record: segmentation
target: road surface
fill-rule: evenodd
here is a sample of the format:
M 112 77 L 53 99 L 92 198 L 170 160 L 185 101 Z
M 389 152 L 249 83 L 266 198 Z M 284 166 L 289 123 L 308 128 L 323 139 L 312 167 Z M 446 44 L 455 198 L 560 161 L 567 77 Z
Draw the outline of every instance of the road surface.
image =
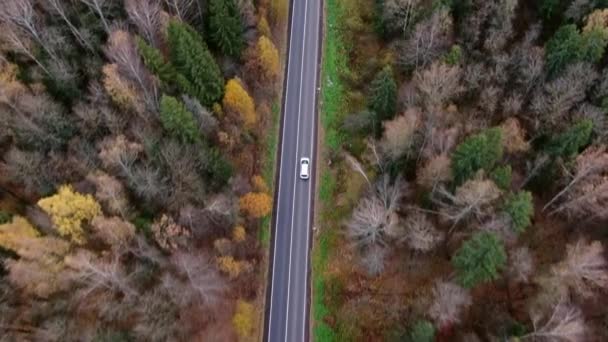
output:
M 278 177 L 271 252 L 270 259 L 270 285 L 265 325 L 265 341 L 276 342 L 302 342 L 307 340 L 309 335 L 308 320 L 310 289 L 309 285 L 311 232 L 316 164 L 315 152 L 316 148 L 317 120 L 316 110 L 318 73 L 320 46 L 320 26 L 322 14 L 322 0 L 291 0 L 291 8 L 287 72 L 285 82 Z M 303 156 L 311 159 L 310 180 L 300 180 L 299 175 L 299 161 Z

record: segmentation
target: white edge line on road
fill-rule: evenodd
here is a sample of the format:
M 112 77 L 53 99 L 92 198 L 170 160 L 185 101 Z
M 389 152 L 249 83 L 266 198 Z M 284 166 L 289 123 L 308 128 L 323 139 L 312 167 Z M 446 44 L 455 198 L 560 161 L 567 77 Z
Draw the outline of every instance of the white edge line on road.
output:
M 310 181 L 309 186 L 308 199 L 309 207 L 307 219 L 306 250 L 306 264 L 305 281 L 306 289 L 304 292 L 304 305 L 303 310 L 304 310 L 302 327 L 303 331 L 303 336 L 306 336 L 306 322 L 308 318 L 307 311 L 307 303 L 306 298 L 308 294 L 309 282 L 308 283 L 309 269 L 308 270 L 309 262 L 309 240 L 312 233 L 310 220 L 311 218 L 311 201 L 312 193 L 314 190 Z M 317 111 L 317 100 L 318 76 L 319 70 L 315 68 L 313 99 L 313 125 L 310 150 L 311 150 L 311 158 L 312 160 L 312 155 L 315 151 L 314 148 L 317 138 L 316 134 L 317 126 L 317 117 L 319 114 Z M 316 21 L 317 39 L 319 38 L 320 22 L 322 17 L 320 5 L 322 1 L 318 0 L 317 10 L 318 16 L 317 23 Z M 319 56 L 319 44 L 323 42 L 318 41 L 315 45 L 315 55 L 316 59 L 315 64 L 316 66 Z M 315 158 L 312 164 L 312 166 L 317 166 L 318 158 L 315 154 Z M 314 172 L 316 178 L 316 167 L 314 167 L 315 173 Z
M 273 252 L 273 256 L 272 272 L 270 284 L 271 289 L 268 331 L 268 340 L 270 340 L 272 321 L 272 310 L 274 283 L 277 249 L 276 244 L 278 233 L 278 228 L 277 224 L 279 219 L 278 215 L 281 203 L 280 199 L 281 193 L 281 181 L 283 158 L 285 133 L 286 125 L 285 123 L 287 114 L 287 105 L 289 89 L 289 81 L 290 69 L 289 64 L 291 60 L 293 29 L 294 24 L 290 23 L 290 30 L 288 58 L 287 60 L 288 64 L 286 65 L 287 73 L 285 83 L 285 100 L 283 104 L 282 112 L 283 118 L 278 120 L 283 123 L 281 142 L 281 161 L 279 165 L 279 172 L 277 181 L 278 185 L 277 194 L 277 211 L 275 214 L 276 221 L 271 223 L 271 232 L 273 223 L 275 227 Z M 293 15 L 295 6 L 295 0 L 291 2 L 291 10 L 290 8 L 291 15 Z
M 288 342 L 289 314 L 290 293 L 291 275 L 291 264 L 293 252 L 293 236 L 295 212 L 296 194 L 296 188 L 299 181 L 298 173 L 299 167 L 299 137 L 301 117 L 302 91 L 303 87 L 304 59 L 304 52 L 306 48 L 306 41 L 308 0 L 305 0 L 303 37 L 303 41 L 301 59 L 300 86 L 299 92 L 297 128 L 296 137 L 296 161 L 298 162 L 298 166 L 295 171 L 294 177 L 295 180 L 293 188 L 292 209 L 292 214 L 290 234 L 290 248 L 288 268 L 288 274 L 286 310 L 285 329 L 285 341 Z

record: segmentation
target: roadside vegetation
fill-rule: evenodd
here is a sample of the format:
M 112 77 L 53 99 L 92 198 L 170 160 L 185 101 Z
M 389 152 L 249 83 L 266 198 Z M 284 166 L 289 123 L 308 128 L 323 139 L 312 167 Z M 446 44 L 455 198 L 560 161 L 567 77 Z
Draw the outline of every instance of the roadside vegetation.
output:
M 324 135 L 321 151 L 320 203 L 313 259 L 313 334 L 316 341 L 475 341 L 516 339 L 522 341 L 598 341 L 608 339 L 608 326 L 603 293 L 608 289 L 608 264 L 606 260 L 608 187 L 607 140 L 608 89 L 605 50 L 608 43 L 608 3 L 600 0 L 563 1 L 473 0 L 327 0 L 322 85 L 321 121 Z
M 77 0 L 4 0 L 0 12 L 0 341 L 212 341 L 257 340 L 262 326 L 265 260 L 272 193 L 282 72 L 282 55 L 287 19 L 287 0 Z

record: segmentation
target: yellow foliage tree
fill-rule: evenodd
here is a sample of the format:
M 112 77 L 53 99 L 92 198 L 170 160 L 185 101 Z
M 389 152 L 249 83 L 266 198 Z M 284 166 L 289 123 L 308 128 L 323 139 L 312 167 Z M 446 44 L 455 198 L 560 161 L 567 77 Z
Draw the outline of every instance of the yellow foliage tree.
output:
M 270 26 L 267 19 L 265 15 L 261 14 L 260 15 L 257 26 L 258 31 L 260 35 L 266 36 L 270 36 L 271 34 Z
M 246 231 L 244 227 L 240 225 L 234 228 L 232 233 L 233 239 L 236 242 L 241 242 L 245 240 L 246 238 Z
M 265 36 L 261 36 L 258 40 L 256 45 L 257 53 L 257 62 L 260 69 L 262 73 L 263 78 L 269 81 L 275 80 L 278 76 L 280 72 L 280 68 L 279 53 L 277 49 L 271 40 Z
M 273 21 L 275 26 L 279 26 L 286 22 L 288 14 L 288 8 L 289 0 L 270 0 L 270 7 L 271 17 Z
M 103 84 L 106 91 L 114 103 L 122 109 L 127 110 L 133 110 L 137 112 L 143 111 L 142 105 L 137 92 L 134 87 L 121 77 L 118 71 L 118 68 L 116 64 L 107 64 L 102 68 L 103 78 Z
M 241 338 L 250 336 L 252 332 L 254 325 L 254 315 L 255 313 L 253 305 L 249 303 L 242 300 L 238 300 L 235 313 L 232 320 L 233 326 L 236 332 Z
M 0 246 L 7 249 L 17 252 L 25 239 L 38 237 L 39 233 L 25 218 L 18 216 L 14 216 L 12 221 L 2 225 L 0 225 Z
M 251 217 L 255 218 L 259 218 L 263 217 L 267 215 L 271 212 L 272 206 L 272 198 L 268 194 L 259 192 L 250 192 L 240 198 L 239 203 L 241 210 Z
M 17 75 L 19 70 L 17 65 L 12 63 L 4 62 L 0 62 L 0 103 L 4 103 L 11 104 L 14 98 L 20 94 L 26 92 L 26 88 L 18 79 Z
M 606 34 L 608 30 L 608 9 L 598 9 L 593 12 L 587 17 L 587 22 L 583 30 L 585 32 L 591 31 L 595 29 L 599 29 Z
M 268 193 L 269 191 L 268 187 L 264 179 L 260 175 L 257 175 L 253 176 L 251 181 L 254 189 L 256 190 L 254 191 Z
M 65 185 L 59 188 L 58 193 L 52 196 L 41 199 L 38 204 L 46 213 L 50 215 L 54 225 L 60 235 L 69 237 L 71 241 L 77 244 L 83 244 L 85 241 L 84 231 L 82 226 L 83 222 L 89 222 L 95 217 L 101 214 L 101 207 L 91 195 L 84 195 L 76 193 L 70 185 Z
M 223 100 L 224 109 L 229 112 L 237 113 L 246 127 L 251 127 L 256 123 L 257 119 L 254 102 L 251 97 L 243 87 L 239 79 L 237 78 L 233 78 L 226 83 L 225 90 L 225 94 Z
M 244 264 L 236 260 L 231 256 L 223 256 L 217 258 L 218 269 L 223 272 L 233 279 L 239 276 L 243 270 Z

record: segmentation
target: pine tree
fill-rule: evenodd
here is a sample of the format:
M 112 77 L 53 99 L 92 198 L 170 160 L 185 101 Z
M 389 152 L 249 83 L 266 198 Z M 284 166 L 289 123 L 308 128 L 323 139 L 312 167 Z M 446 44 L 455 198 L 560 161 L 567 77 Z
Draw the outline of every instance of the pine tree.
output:
M 376 135 L 380 135 L 381 129 L 382 121 L 390 119 L 394 116 L 396 109 L 396 103 L 397 87 L 391 66 L 386 66 L 375 77 L 371 84 L 369 103 L 370 110 L 375 113 L 375 130 Z
M 521 234 L 531 223 L 531 218 L 534 214 L 534 210 L 532 198 L 532 194 L 527 191 L 522 191 L 508 196 L 505 203 L 504 210 L 510 219 L 513 230 Z
M 571 157 L 577 155 L 580 149 L 589 143 L 589 142 L 593 128 L 593 123 L 588 118 L 580 121 L 566 131 L 553 138 L 548 144 L 545 151 L 552 157 Z
M 178 139 L 183 143 L 194 143 L 200 140 L 200 136 L 196 126 L 196 122 L 191 112 L 189 112 L 183 104 L 174 97 L 163 95 L 160 105 L 160 119 L 163 126 L 170 134 L 172 136 Z
M 239 58 L 244 47 L 243 28 L 239 12 L 234 0 L 209 0 L 209 14 L 208 25 L 211 43 L 215 46 L 224 54 L 230 56 Z
M 165 60 L 161 52 L 147 43 L 139 36 L 136 38 L 137 42 L 138 50 L 147 68 L 155 75 L 166 85 L 170 85 L 176 81 L 177 73 L 174 67 L 169 62 Z
M 415 323 L 408 334 L 406 341 L 409 342 L 431 342 L 435 341 L 436 330 L 432 323 L 428 321 L 424 320 L 420 320 Z
M 502 137 L 502 132 L 500 128 L 491 128 L 471 136 L 466 139 L 460 144 L 456 148 L 452 157 L 452 169 L 454 178 L 457 184 L 461 184 L 465 181 L 473 176 L 478 170 L 483 169 L 487 171 L 491 169 L 502 157 L 503 152 Z
M 462 245 L 452 260 L 452 263 L 455 268 L 457 273 L 456 277 L 461 286 L 468 288 L 472 288 L 478 284 L 496 279 L 500 270 L 504 267 L 507 258 L 503 244 L 494 233 L 482 232 L 476 234 Z
M 196 98 L 204 105 L 209 106 L 218 101 L 222 98 L 224 81 L 219 67 L 200 36 L 190 27 L 183 23 L 174 20 L 169 23 L 168 30 L 168 40 L 171 53 L 170 59 L 172 64 L 180 75 L 177 76 L 177 83 L 183 91 Z
M 490 177 L 499 188 L 503 190 L 507 190 L 511 187 L 512 177 L 512 169 L 510 165 L 505 165 L 503 166 L 498 166 L 491 172 Z

